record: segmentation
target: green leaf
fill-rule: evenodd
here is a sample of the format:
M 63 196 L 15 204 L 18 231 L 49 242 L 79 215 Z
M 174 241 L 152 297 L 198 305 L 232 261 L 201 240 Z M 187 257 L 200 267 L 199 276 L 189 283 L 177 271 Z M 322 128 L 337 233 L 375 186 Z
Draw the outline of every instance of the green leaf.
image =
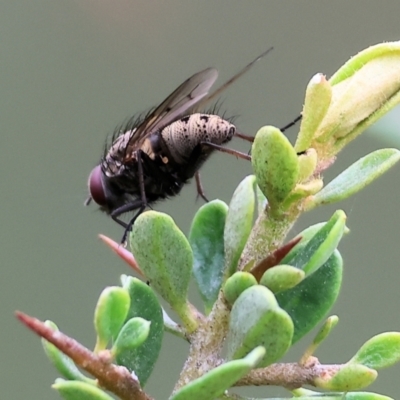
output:
M 238 271 L 228 278 L 225 284 L 223 289 L 225 297 L 229 304 L 233 305 L 236 300 L 243 291 L 252 286 L 257 284 L 257 280 L 251 273 L 242 271 Z
M 282 264 L 288 264 L 303 270 L 308 275 L 313 273 L 327 261 L 337 246 L 344 232 L 346 217 L 343 211 L 337 210 L 329 220 L 307 243 L 303 248 L 301 243 L 294 248 L 282 261 Z M 300 249 L 296 251 L 297 247 Z
M 374 393 L 370 392 L 349 392 L 351 393 L 346 393 L 346 400 L 394 400 L 393 398 L 379 394 Z
M 124 283 L 123 287 L 128 290 L 131 300 L 130 309 L 126 319 L 128 322 L 131 318 L 140 317 L 151 322 L 150 329 L 147 339 L 142 345 L 134 349 L 124 351 L 117 355 L 116 360 L 118 364 L 124 366 L 136 374 L 142 386 L 144 386 L 152 371 L 157 360 L 161 347 L 164 330 L 162 310 L 158 300 L 153 291 L 148 285 L 136 278 L 124 276 L 122 279 Z
M 270 205 L 274 210 L 280 203 L 282 203 L 296 185 L 298 178 L 299 168 L 297 156 L 296 152 L 284 134 L 277 128 L 270 126 L 262 127 L 257 133 L 252 148 L 252 161 L 253 169 L 257 178 L 257 183 L 260 188 L 267 198 Z
M 247 356 L 242 359 L 227 362 L 213 369 L 199 378 L 189 383 L 177 391 L 174 395 L 170 397 L 170 400 L 207 400 L 214 399 L 220 396 L 236 382 L 258 365 L 259 362 L 265 353 L 265 349 L 260 346 L 251 351 Z
M 140 215 L 136 221 L 131 232 L 130 241 L 133 254 L 143 272 L 153 288 L 169 303 L 171 307 L 180 317 L 189 330 L 194 330 L 196 326 L 196 321 L 192 319 L 188 307 L 187 300 L 188 286 L 192 272 L 193 260 L 193 254 L 189 243 L 184 235 L 175 224 L 171 217 L 165 214 L 153 211 L 149 211 Z
M 88 384 L 84 382 L 76 381 L 66 381 L 59 379 L 51 387 L 57 390 L 64 399 L 69 400 L 112 400 L 114 399 L 102 390 L 95 386 Z
M 332 377 L 326 376 L 322 376 L 314 378 L 314 383 L 317 387 L 330 390 L 341 391 L 351 391 L 361 389 L 368 386 L 373 383 L 378 375 L 376 371 L 361 364 L 351 363 L 347 363 Z
M 301 242 L 299 243 L 305 243 L 309 241 L 320 229 L 326 225 L 327 221 L 326 222 L 322 222 L 312 225 L 305 229 L 297 235 L 296 236 L 295 238 L 301 237 Z M 344 234 L 349 234 L 350 230 L 346 225 L 344 229 Z
M 345 392 L 329 393 L 321 394 L 313 391 L 302 389 L 297 389 L 294 391 L 299 392 L 299 396 L 291 398 L 291 400 L 299 399 L 300 400 L 394 400 L 394 399 L 378 394 L 370 392 Z M 287 399 L 268 399 L 271 400 L 289 400 Z M 300 392 L 304 393 L 301 396 Z
M 103 290 L 100 296 L 95 309 L 94 322 L 95 328 L 97 335 L 97 339 L 95 348 L 95 352 L 105 349 L 110 340 L 115 338 L 118 334 L 126 318 L 130 305 L 130 300 L 129 293 L 124 289 L 120 287 L 108 287 Z
M 318 332 L 313 341 L 313 345 L 316 346 L 320 345 L 329 335 L 334 328 L 337 324 L 339 320 L 339 318 L 335 315 L 330 317 L 329 317 Z
M 282 291 L 287 290 L 297 285 L 304 279 L 305 275 L 304 271 L 295 267 L 288 265 L 278 265 L 268 269 L 263 275 L 260 281 L 260 284 L 269 288 L 273 293 L 277 293 Z
M 262 192 L 258 185 L 256 183 L 256 191 L 257 209 L 257 213 L 258 215 L 262 214 L 265 210 L 266 206 L 267 206 L 268 202 L 265 196 Z
M 302 119 L 299 133 L 296 141 L 295 148 L 296 152 L 301 152 L 307 150 L 311 145 L 315 132 L 326 114 L 330 105 L 332 96 L 332 89 L 330 84 L 322 74 L 316 74 L 310 81 L 307 87 L 304 105 L 302 114 L 303 118 Z
M 319 346 L 329 335 L 338 322 L 339 320 L 337 316 L 332 316 L 327 319 L 314 338 L 312 343 L 308 347 L 303 354 L 299 362 L 301 365 L 305 365 L 309 362 L 310 358 L 315 352 Z
M 400 101 L 400 42 L 388 42 L 373 46 L 361 52 L 353 57 L 334 74 L 329 81 L 332 86 L 332 102 L 323 120 L 314 136 L 319 141 L 331 138 L 335 145 L 328 150 L 335 154 L 368 127 L 397 105 Z
M 319 323 L 324 318 L 336 301 L 341 286 L 342 276 L 343 262 L 339 252 L 335 250 L 328 260 L 315 272 L 307 277 L 299 284 L 293 288 L 277 294 L 276 298 L 280 306 L 289 314 L 293 321 L 294 325 L 294 333 L 292 342 L 295 343 L 299 340 Z M 296 246 L 301 248 L 301 244 Z
M 150 322 L 142 318 L 138 317 L 135 317 L 128 320 L 121 330 L 113 346 L 111 351 L 114 357 L 122 353 L 136 348 L 142 344 L 148 337 L 150 329 Z
M 364 49 L 354 56 L 352 57 L 344 64 L 333 74 L 329 80 L 332 85 L 336 85 L 340 82 L 345 81 L 350 77 L 355 74 L 365 66 L 369 62 L 375 58 L 384 57 L 391 53 L 395 56 L 400 52 L 400 42 L 396 41 L 394 42 L 387 42 L 376 44 Z
M 391 398 L 390 397 L 375 393 L 369 392 L 348 392 L 350 393 L 345 393 L 345 399 L 343 399 L 344 392 L 340 395 L 343 396 L 339 399 L 341 400 L 391 400 L 395 400 Z
M 314 197 L 312 203 L 312 207 L 323 204 L 329 204 L 346 199 L 358 192 L 379 177 L 399 161 L 400 157 L 400 150 L 390 148 L 377 150 L 358 160 L 335 178 L 318 193 Z
M 308 180 L 314 172 L 317 166 L 318 156 L 316 150 L 312 148 L 306 148 L 308 149 L 305 153 L 298 156 L 299 170 L 298 182 L 303 182 Z M 304 122 L 304 116 L 302 120 Z
M 304 183 L 298 183 L 286 199 L 283 204 L 284 207 L 289 207 L 292 203 L 297 202 L 301 199 L 307 197 L 312 196 L 319 192 L 324 186 L 322 178 L 314 178 Z
M 42 345 L 47 356 L 51 362 L 62 376 L 69 380 L 77 380 L 85 382 L 91 384 L 95 384 L 95 380 L 89 378 L 82 374 L 73 361 L 73 360 L 63 353 L 52 344 L 45 340 L 41 338 Z M 55 323 L 51 321 L 46 321 L 45 325 L 57 331 L 59 330 Z
M 223 202 L 219 200 L 214 200 L 201 207 L 196 214 L 193 220 L 189 236 L 189 241 L 194 255 L 193 273 L 203 300 L 205 304 L 207 314 L 211 309 L 218 296 L 218 293 L 221 287 L 224 269 L 224 234 L 225 222 L 228 211 L 228 206 Z
M 168 315 L 166 311 L 163 308 L 163 319 L 165 332 L 168 332 L 173 334 L 179 337 L 187 340 L 186 333 L 186 331 Z
M 255 175 L 250 175 L 245 178 L 238 186 L 235 191 L 231 200 L 226 221 L 224 234 L 225 252 L 225 279 L 230 276 L 236 271 L 238 262 L 252 228 L 255 209 Z
M 391 366 L 400 361 L 400 332 L 387 332 L 375 336 L 369 340 L 360 348 L 356 354 L 350 361 L 351 362 L 362 364 L 370 368 L 377 369 L 385 368 Z
M 293 330 L 293 323 L 287 313 L 280 308 L 272 292 L 264 286 L 256 285 L 245 290 L 239 297 L 234 304 L 230 316 L 229 329 L 227 343 L 227 359 L 234 359 L 242 357 L 257 346 L 264 346 L 266 353 L 259 365 L 260 367 L 264 367 L 274 362 L 283 356 L 290 346 L 292 340 Z

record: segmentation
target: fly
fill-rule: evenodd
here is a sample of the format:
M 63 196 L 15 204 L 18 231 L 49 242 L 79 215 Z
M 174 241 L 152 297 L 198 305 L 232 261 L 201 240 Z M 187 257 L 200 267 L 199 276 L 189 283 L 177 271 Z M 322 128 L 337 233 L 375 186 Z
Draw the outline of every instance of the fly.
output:
M 200 181 L 199 169 L 214 150 L 228 153 L 247 160 L 251 160 L 251 156 L 222 146 L 236 136 L 252 142 L 254 138 L 238 132 L 232 122 L 217 115 L 196 112 L 197 110 L 219 95 L 231 84 L 246 72 L 260 59 L 273 49 L 269 48 L 211 94 L 207 94 L 219 75 L 215 68 L 208 68 L 195 74 L 185 81 L 159 105 L 139 121 L 133 120 L 115 133 L 113 142 L 99 164 L 92 171 L 89 177 L 88 184 L 90 194 L 85 203 L 87 205 L 93 200 L 115 221 L 126 229 L 121 242 L 124 242 L 136 219 L 145 209 L 156 201 L 177 195 L 191 178 L 195 177 L 198 194 L 206 200 Z M 119 216 L 131 211 L 137 211 L 127 224 Z

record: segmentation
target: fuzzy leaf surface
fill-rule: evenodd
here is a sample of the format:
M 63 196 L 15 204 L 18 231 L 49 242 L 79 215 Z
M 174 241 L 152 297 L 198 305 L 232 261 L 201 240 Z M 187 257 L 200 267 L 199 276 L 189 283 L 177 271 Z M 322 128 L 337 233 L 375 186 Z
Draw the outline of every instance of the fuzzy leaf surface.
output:
M 315 394 L 317 395 L 304 396 L 280 399 L 276 398 L 272 399 L 267 400 L 297 400 L 295 399 L 302 400 L 395 400 L 386 396 L 370 392 L 350 392 L 346 393 L 342 392 L 338 392 L 336 393 L 326 393 L 325 395 L 321 394 L 321 395 Z
M 358 390 L 368 386 L 376 380 L 378 373 L 373 369 L 371 369 L 361 364 L 351 363 L 347 363 L 331 378 L 322 376 L 315 378 L 314 382 L 316 386 L 325 389 L 336 391 L 349 391 Z
M 228 278 L 225 284 L 223 289 L 225 297 L 229 304 L 233 305 L 233 304 L 243 291 L 252 286 L 258 283 L 255 277 L 251 273 L 242 271 L 238 271 Z
M 162 310 L 158 300 L 153 291 L 148 285 L 136 278 L 130 277 L 124 277 L 124 288 L 128 290 L 131 300 L 130 308 L 126 320 L 128 321 L 132 318 L 139 317 L 151 322 L 150 328 L 147 339 L 143 344 L 134 349 L 126 350 L 117 355 L 116 360 L 118 364 L 127 367 L 129 371 L 133 371 L 138 378 L 143 387 L 151 373 L 158 358 L 161 347 L 164 330 Z
M 329 204 L 346 199 L 358 192 L 378 178 L 393 166 L 400 160 L 400 151 L 396 149 L 388 148 L 377 150 L 365 156 L 357 161 L 336 177 L 319 192 L 314 196 L 313 203 L 313 207 L 322 204 Z
M 62 376 L 69 380 L 78 380 L 92 384 L 96 381 L 87 377 L 81 372 L 73 361 L 73 360 L 63 353 L 56 347 L 51 343 L 41 338 L 42 345 L 46 354 L 48 358 Z M 53 329 L 57 331 L 59 330 L 56 324 L 51 321 L 46 321 L 45 324 Z
M 285 265 L 281 264 L 273 267 L 267 270 L 263 275 L 260 281 L 260 284 L 269 288 L 273 293 L 277 293 L 282 291 L 287 290 L 297 285 L 304 279 L 305 275 L 304 271 L 298 268 L 289 265 Z
M 96 351 L 104 350 L 109 342 L 117 336 L 126 318 L 130 304 L 130 300 L 129 293 L 123 288 L 114 286 L 105 288 L 101 294 L 98 300 L 95 311 L 94 320 L 95 329 L 97 334 Z
M 249 236 L 252 228 L 255 209 L 255 182 L 256 178 L 253 174 L 245 178 L 238 186 L 235 191 L 231 200 L 225 226 L 224 236 L 225 250 L 225 279 L 230 276 L 236 271 L 238 262 L 244 247 Z
M 134 317 L 125 323 L 118 336 L 114 344 L 111 352 L 115 355 L 134 349 L 144 343 L 148 336 L 150 328 L 150 322 L 139 317 Z
M 375 336 L 367 341 L 358 351 L 354 357 L 352 358 L 350 362 L 354 362 L 362 364 L 370 368 L 379 369 L 391 366 L 400 361 L 400 332 L 387 332 Z
M 265 349 L 260 346 L 256 348 L 245 357 L 238 360 L 229 361 L 213 369 L 201 377 L 196 379 L 180 389 L 169 400 L 209 400 L 219 397 L 237 381 L 257 366 L 259 362 L 265 353 Z
M 185 236 L 175 224 L 171 217 L 165 214 L 153 211 L 148 211 L 139 216 L 134 225 L 131 233 L 130 240 L 132 252 L 145 276 L 150 281 L 151 285 L 171 306 L 178 314 L 186 304 L 189 281 L 192 273 L 193 259 L 192 251 L 189 243 Z
M 304 279 L 303 281 L 293 288 L 277 294 L 276 298 L 281 308 L 285 310 L 290 316 L 294 324 L 294 328 L 293 343 L 295 343 L 316 326 L 327 314 L 334 304 L 338 296 L 342 279 L 343 261 L 339 252 L 335 250 L 328 260 L 315 272 Z
M 199 289 L 200 293 L 205 305 L 207 314 L 216 300 L 222 284 L 224 269 L 224 235 L 225 223 L 228 211 L 228 206 L 223 202 L 219 200 L 214 200 L 201 207 L 196 214 L 193 220 L 189 236 L 189 241 L 194 255 L 193 273 Z
M 262 127 L 257 133 L 252 148 L 252 163 L 253 169 L 257 178 L 257 184 L 268 200 L 272 208 L 274 208 L 284 201 L 295 186 L 298 178 L 299 168 L 297 156 L 296 152 L 287 138 L 280 130 L 271 126 Z
M 291 345 L 293 333 L 293 323 L 287 313 L 280 308 L 272 292 L 264 286 L 256 285 L 245 290 L 239 297 L 234 304 L 230 316 L 229 329 L 227 343 L 227 359 L 236 359 L 242 357 L 257 346 L 262 346 L 266 349 L 266 354 L 260 362 L 259 366 L 264 367 L 276 361 L 283 356 Z
M 76 381 L 67 381 L 59 379 L 51 386 L 56 390 L 57 390 L 62 397 L 67 400 L 112 400 L 114 399 L 105 392 L 97 387 L 93 385 L 88 384 L 84 382 Z
M 316 232 L 312 238 L 307 242 L 305 246 L 301 243 L 294 248 L 282 261 L 282 264 L 288 264 L 303 270 L 308 275 L 313 273 L 328 260 L 331 255 L 336 248 L 344 233 L 345 227 L 346 217 L 343 211 L 337 210 L 333 215 L 329 221 L 320 229 Z

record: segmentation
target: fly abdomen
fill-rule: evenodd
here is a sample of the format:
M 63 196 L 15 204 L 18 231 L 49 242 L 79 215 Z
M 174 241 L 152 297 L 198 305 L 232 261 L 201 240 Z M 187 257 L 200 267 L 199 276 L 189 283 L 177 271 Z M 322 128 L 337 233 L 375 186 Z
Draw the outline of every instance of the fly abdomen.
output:
M 213 115 L 196 113 L 184 117 L 167 126 L 161 131 L 161 135 L 172 157 L 177 163 L 184 162 L 191 154 L 195 147 L 202 142 L 206 142 L 221 145 L 231 140 L 236 132 L 236 128 L 233 124 L 217 115 Z

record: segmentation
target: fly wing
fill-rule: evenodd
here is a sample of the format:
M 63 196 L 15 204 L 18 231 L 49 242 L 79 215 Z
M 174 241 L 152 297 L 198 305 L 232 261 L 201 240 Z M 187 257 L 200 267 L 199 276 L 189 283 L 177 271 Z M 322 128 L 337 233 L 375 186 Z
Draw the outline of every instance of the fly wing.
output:
M 184 82 L 143 120 L 131 135 L 125 150 L 125 154 L 129 156 L 133 150 L 139 148 L 146 137 L 150 134 L 165 127 L 178 119 L 190 110 L 192 112 L 199 109 L 217 96 L 252 67 L 255 63 L 269 53 L 273 48 L 271 47 L 247 65 L 231 78 L 211 94 L 207 96 L 209 90 L 218 77 L 218 71 L 213 68 L 208 68 L 193 75 Z
M 150 134 L 158 130 L 162 130 L 163 128 L 179 118 L 195 104 L 205 97 L 218 76 L 218 71 L 213 68 L 208 68 L 193 75 L 184 82 L 157 107 L 151 112 L 137 128 L 131 137 L 128 144 L 126 154 L 130 154 L 130 149 L 139 147 L 141 142 Z
M 202 98 L 200 102 L 196 104 L 196 109 L 200 109 L 207 103 L 218 96 L 229 86 L 233 83 L 244 74 L 251 68 L 252 68 L 254 64 L 265 56 L 272 50 L 273 50 L 273 47 L 271 47 L 268 49 L 248 64 L 232 77 L 217 89 L 213 92 L 207 96 Z

